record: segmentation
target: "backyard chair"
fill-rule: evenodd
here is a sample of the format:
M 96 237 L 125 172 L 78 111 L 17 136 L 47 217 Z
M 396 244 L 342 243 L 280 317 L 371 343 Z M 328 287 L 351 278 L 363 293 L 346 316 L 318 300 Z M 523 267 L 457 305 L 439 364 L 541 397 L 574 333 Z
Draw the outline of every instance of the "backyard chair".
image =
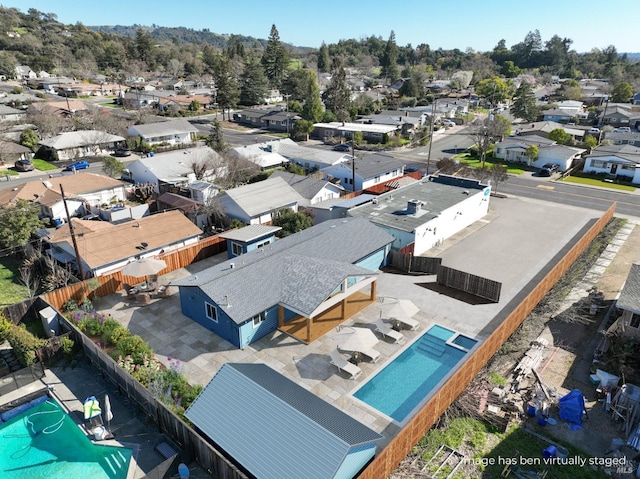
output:
M 375 331 L 381 334 L 383 337 L 392 339 L 396 343 L 402 342 L 404 340 L 404 336 L 401 333 L 390 328 L 379 318 L 376 322 L 376 327 Z
M 337 367 L 338 370 L 349 374 L 351 379 L 355 379 L 362 374 L 362 370 L 358 366 L 351 363 L 346 360 L 341 356 L 340 352 L 336 349 L 330 353 L 331 360 L 331 364 Z
M 419 326 L 419 322 L 413 319 L 405 317 L 402 317 L 398 318 L 391 318 L 391 320 L 397 323 L 402 326 L 404 326 L 413 331 L 415 331 Z
M 137 293 L 135 298 L 136 300 L 136 304 L 142 306 L 150 304 L 151 299 L 149 294 L 147 293 Z
M 371 348 L 367 348 L 367 349 L 362 348 L 359 352 L 365 356 L 371 359 L 371 361 L 375 363 L 381 356 L 381 353 L 375 349 Z

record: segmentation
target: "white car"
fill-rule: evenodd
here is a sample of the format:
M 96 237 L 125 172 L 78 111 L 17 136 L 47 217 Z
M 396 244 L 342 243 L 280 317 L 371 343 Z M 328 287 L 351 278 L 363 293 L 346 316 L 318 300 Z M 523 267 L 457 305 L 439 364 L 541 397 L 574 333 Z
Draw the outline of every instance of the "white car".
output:
M 629 127 L 617 127 L 619 128 L 615 128 L 614 132 L 623 133 L 629 133 L 631 132 L 631 128 Z
M 443 120 L 442 121 L 442 125 L 446 127 L 451 127 L 456 126 L 456 123 L 450 120 L 446 119 L 445 119 Z

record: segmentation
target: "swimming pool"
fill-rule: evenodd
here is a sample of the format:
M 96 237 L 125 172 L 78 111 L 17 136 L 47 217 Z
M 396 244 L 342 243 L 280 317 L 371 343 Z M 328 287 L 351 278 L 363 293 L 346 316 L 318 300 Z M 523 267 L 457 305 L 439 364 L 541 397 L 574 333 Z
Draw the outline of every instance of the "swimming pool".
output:
M 31 478 L 64 479 L 75 478 L 126 479 L 132 453 L 132 449 L 93 444 L 75 423 L 53 399 L 49 398 L 0 425 L 0 440 L 3 452 L 0 456 L 0 476 L 4 479 Z
M 355 397 L 397 421 L 402 422 L 426 397 L 439 382 L 450 372 L 478 341 L 438 325 L 434 325 L 417 340 L 354 393 Z

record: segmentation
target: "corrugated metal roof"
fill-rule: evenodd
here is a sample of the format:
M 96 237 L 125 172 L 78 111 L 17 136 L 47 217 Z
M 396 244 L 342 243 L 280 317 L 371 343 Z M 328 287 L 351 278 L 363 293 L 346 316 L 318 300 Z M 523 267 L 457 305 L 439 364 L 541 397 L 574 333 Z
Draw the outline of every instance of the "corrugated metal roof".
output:
M 186 417 L 253 475 L 262 479 L 328 479 L 333 477 L 347 456 L 351 448 L 374 443 L 383 437 L 377 433 L 264 364 L 226 363 L 218 372 L 185 413 Z
M 640 315 L 640 263 L 634 263 L 632 265 L 626 281 L 623 287 L 617 302 L 617 307 L 623 309 L 631 311 Z
M 198 286 L 234 321 L 239 324 L 280 302 L 282 298 L 297 295 L 296 304 L 300 311 L 311 312 L 341 283 L 341 278 L 362 275 L 363 269 L 353 266 L 357 261 L 393 242 L 394 238 L 365 219 L 357 218 L 346 218 L 327 221 L 272 243 L 262 248 L 213 266 L 192 276 L 173 282 L 176 286 Z M 318 280 L 309 285 L 308 281 L 316 279 L 317 269 L 317 260 L 327 261 L 327 265 L 331 264 L 331 280 L 337 280 L 335 284 L 331 284 L 327 276 L 317 276 Z M 287 267 L 289 257 L 297 259 L 292 268 Z M 307 281 L 300 282 L 300 275 L 308 275 Z M 335 273 L 339 268 L 340 274 Z

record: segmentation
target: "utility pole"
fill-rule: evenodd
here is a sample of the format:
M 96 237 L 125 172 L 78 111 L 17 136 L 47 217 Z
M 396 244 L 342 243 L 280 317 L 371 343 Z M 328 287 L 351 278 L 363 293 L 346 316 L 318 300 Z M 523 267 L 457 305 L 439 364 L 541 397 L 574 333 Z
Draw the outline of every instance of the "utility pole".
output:
M 283 94 L 284 99 L 285 97 L 286 103 L 286 128 L 287 136 L 289 136 L 289 124 L 290 120 L 289 118 L 288 101 L 291 94 Z
M 352 139 L 352 157 L 351 161 L 352 173 L 352 190 L 355 194 L 356 189 L 355 182 L 356 177 L 355 172 L 355 141 L 356 140 Z
M 65 209 L 67 221 L 76 257 L 78 267 L 78 271 L 80 275 L 80 279 L 83 280 L 85 279 L 84 271 L 74 231 L 73 224 L 72 224 L 62 184 L 60 184 L 60 190 L 63 202 Z
M 429 176 L 430 172 L 429 173 L 431 158 L 431 154 L 433 139 L 433 133 L 435 118 L 437 101 L 434 97 L 434 101 L 432 105 L 432 109 L 430 119 L 430 127 L 429 144 L 427 162 L 426 175 Z

